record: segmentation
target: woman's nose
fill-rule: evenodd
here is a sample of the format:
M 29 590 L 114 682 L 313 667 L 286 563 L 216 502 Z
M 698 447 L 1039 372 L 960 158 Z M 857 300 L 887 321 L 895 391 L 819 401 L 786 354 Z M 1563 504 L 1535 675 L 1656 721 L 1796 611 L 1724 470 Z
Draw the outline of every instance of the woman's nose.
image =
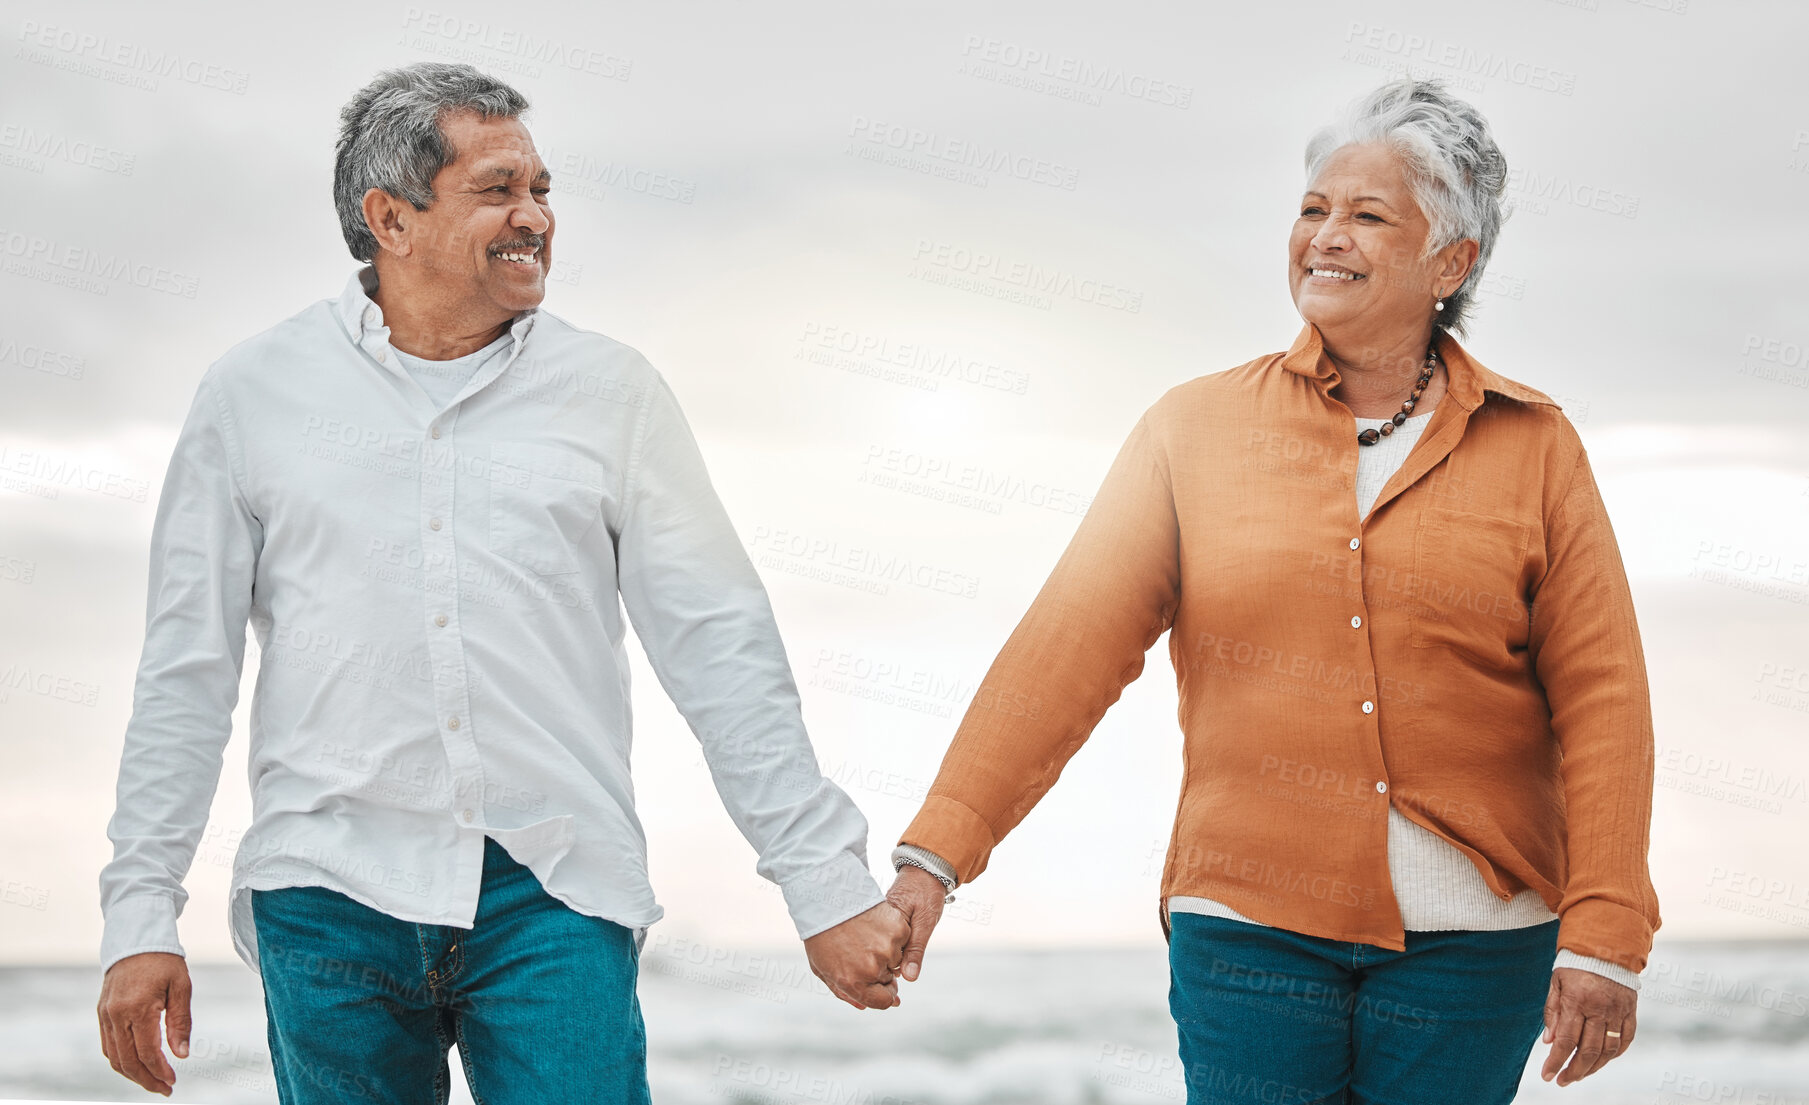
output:
M 1312 246 L 1316 249 L 1329 252 L 1348 248 L 1350 241 L 1345 224 L 1337 218 L 1327 218 L 1320 226 L 1311 240 Z

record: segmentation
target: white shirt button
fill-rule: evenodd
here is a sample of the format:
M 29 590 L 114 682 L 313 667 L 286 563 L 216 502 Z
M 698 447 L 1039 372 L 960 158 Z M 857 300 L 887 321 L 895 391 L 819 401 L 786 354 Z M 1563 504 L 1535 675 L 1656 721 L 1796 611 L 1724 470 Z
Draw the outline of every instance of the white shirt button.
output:
M 1380 794 L 1385 794 L 1389 788 L 1385 781 L 1378 781 L 1376 784 L 1376 791 Z
M 1362 620 L 1360 616 L 1353 616 L 1350 621 L 1351 627 L 1354 628 L 1361 628 Z
M 473 821 L 474 817 L 474 811 L 468 808 L 462 811 L 461 816 L 464 822 L 469 823 Z
M 438 440 L 441 436 L 441 429 L 436 425 L 431 428 L 431 437 Z
M 1361 709 L 1364 714 L 1369 714 L 1374 712 L 1374 702 L 1365 700 L 1362 704 Z
M 387 351 L 379 349 L 374 358 L 380 363 L 386 363 L 388 358 L 387 355 Z
M 1360 548 L 1360 538 L 1352 537 L 1349 542 L 1349 548 L 1354 551 Z
M 430 529 L 437 531 L 442 528 L 442 522 L 438 517 L 430 519 L 429 524 Z
M 448 719 L 447 727 L 452 730 L 457 730 L 460 726 L 460 721 L 457 716 L 453 716 Z M 1369 704 L 1365 703 L 1366 713 Z
M 433 619 L 436 626 L 443 627 L 448 624 L 448 616 L 442 613 L 438 615 Z
M 365 323 L 374 323 L 377 318 L 377 311 L 375 307 L 367 307 L 363 315 Z

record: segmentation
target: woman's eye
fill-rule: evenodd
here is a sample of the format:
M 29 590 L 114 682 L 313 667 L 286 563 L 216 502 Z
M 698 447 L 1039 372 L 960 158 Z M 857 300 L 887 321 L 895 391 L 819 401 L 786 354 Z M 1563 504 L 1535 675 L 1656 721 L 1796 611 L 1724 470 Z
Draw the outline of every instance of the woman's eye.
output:
M 1378 222 L 1384 221 L 1377 214 L 1366 212 L 1358 214 L 1356 217 L 1360 219 L 1369 219 Z
M 1324 213 L 1319 207 L 1309 207 L 1303 209 L 1301 213 L 1303 217 L 1311 215 L 1320 215 Z

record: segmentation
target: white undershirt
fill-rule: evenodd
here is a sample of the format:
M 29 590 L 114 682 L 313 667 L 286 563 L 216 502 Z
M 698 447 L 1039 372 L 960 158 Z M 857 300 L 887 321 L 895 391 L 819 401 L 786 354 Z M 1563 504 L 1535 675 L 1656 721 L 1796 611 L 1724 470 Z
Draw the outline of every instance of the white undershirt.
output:
M 490 357 L 503 352 L 512 346 L 513 334 L 506 332 L 491 343 L 469 354 L 451 360 L 432 360 L 409 354 L 392 345 L 391 349 L 407 372 L 427 393 L 437 408 L 444 410 Z

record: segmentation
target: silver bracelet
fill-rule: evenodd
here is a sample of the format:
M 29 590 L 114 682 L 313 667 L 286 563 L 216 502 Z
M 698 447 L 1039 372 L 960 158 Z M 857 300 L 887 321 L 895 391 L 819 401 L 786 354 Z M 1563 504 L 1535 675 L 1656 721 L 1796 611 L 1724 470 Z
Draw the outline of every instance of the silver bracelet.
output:
M 944 904 L 952 903 L 955 899 L 953 891 L 956 884 L 953 880 L 935 871 L 923 860 L 908 854 L 902 854 L 902 849 L 894 851 L 892 857 L 895 873 L 907 865 L 912 866 L 924 871 L 939 882 L 945 889 Z

